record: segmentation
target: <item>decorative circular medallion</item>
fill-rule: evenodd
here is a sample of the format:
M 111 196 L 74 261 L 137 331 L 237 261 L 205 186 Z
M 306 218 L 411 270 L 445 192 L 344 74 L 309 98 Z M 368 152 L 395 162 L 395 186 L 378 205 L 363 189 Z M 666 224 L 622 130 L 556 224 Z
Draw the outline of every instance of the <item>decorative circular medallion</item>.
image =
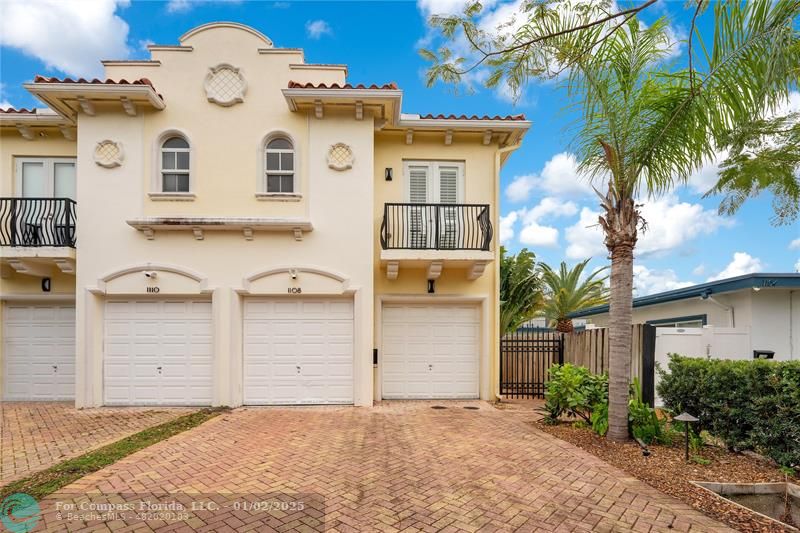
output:
M 204 85 L 207 95 L 208 101 L 226 107 L 243 102 L 247 84 L 239 68 L 234 67 L 228 64 L 221 64 L 211 68 L 205 79 Z
M 94 152 L 94 160 L 97 165 L 106 168 L 113 168 L 121 165 L 124 158 L 124 155 L 121 143 L 110 140 L 104 140 L 97 143 Z
M 327 156 L 328 166 L 334 170 L 341 171 L 352 168 L 354 161 L 354 156 L 351 148 L 347 144 L 341 143 L 336 143 L 330 147 Z

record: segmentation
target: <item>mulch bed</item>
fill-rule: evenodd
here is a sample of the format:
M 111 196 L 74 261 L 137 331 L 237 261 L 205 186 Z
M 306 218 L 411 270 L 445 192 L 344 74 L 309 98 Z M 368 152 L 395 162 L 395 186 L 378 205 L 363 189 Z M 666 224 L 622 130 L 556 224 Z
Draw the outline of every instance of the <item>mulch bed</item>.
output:
M 697 455 L 709 461 L 708 466 L 685 461 L 683 444 L 668 447 L 654 444 L 649 447 L 651 454 L 648 458 L 643 457 L 641 448 L 634 442 L 626 443 L 613 443 L 596 434 L 588 428 L 575 427 L 569 422 L 551 425 L 538 421 L 532 423 L 539 429 L 581 448 L 656 488 L 685 502 L 707 515 L 743 532 L 783 532 L 796 531 L 764 518 L 694 485 L 688 481 L 705 481 L 731 483 L 785 482 L 785 475 L 775 467 L 758 459 L 729 451 L 716 446 L 705 446 L 698 455 L 690 451 L 690 456 Z

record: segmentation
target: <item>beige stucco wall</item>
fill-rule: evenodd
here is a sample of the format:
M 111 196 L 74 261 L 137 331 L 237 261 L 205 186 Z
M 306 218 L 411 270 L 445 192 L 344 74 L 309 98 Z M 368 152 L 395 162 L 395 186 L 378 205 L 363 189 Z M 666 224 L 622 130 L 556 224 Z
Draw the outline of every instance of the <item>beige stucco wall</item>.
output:
M 456 134 L 451 145 L 445 145 L 443 133 L 415 133 L 413 143 L 407 146 L 403 132 L 377 134 L 376 138 L 374 178 L 375 182 L 375 197 L 373 217 L 375 246 L 373 255 L 376 308 L 380 307 L 382 298 L 404 296 L 410 296 L 425 301 L 473 301 L 482 308 L 481 347 L 481 398 L 493 400 L 499 365 L 497 339 L 499 292 L 497 285 L 498 223 L 497 193 L 499 186 L 498 176 L 497 145 L 482 145 L 480 134 Z M 385 267 L 381 265 L 379 240 L 384 204 L 388 202 L 407 202 L 406 192 L 407 188 L 402 165 L 405 160 L 455 161 L 465 163 L 464 203 L 489 204 L 494 232 L 492 250 L 495 254 L 495 259 L 478 280 L 468 280 L 466 268 L 445 268 L 435 283 L 435 295 L 427 294 L 427 273 L 425 268 L 409 268 L 401 261 L 397 280 L 387 280 Z M 376 343 L 380 342 L 381 324 L 377 320 L 374 324 Z M 393 168 L 393 181 L 385 181 L 384 168 Z M 380 383 L 380 367 L 375 371 L 376 385 Z M 380 389 L 376 386 L 376 399 L 380 399 Z
M 355 403 L 369 406 L 372 401 L 372 269 L 373 241 L 372 228 L 363 222 L 373 214 L 373 122 L 368 119 L 358 121 L 350 114 L 327 114 L 323 120 L 302 118 L 309 125 L 304 147 L 297 155 L 308 174 L 308 195 L 303 204 L 315 229 L 297 241 L 289 231 L 278 233 L 256 232 L 253 241 L 246 241 L 240 231 L 206 232 L 203 240 L 195 240 L 191 231 L 157 232 L 154 240 L 148 240 L 124 221 L 147 214 L 269 216 L 271 207 L 252 200 L 254 180 L 247 163 L 255 160 L 255 146 L 262 135 L 254 129 L 215 128 L 208 131 L 209 142 L 197 175 L 198 188 L 218 186 L 210 182 L 221 181 L 215 173 L 202 171 L 208 166 L 231 169 L 225 181 L 229 190 L 224 195 L 197 201 L 184 208 L 164 202 L 152 207 L 146 199 L 146 158 L 129 157 L 121 167 L 105 170 L 92 162 L 91 154 L 97 141 L 112 136 L 133 153 L 145 153 L 150 141 L 149 114 L 129 117 L 119 112 L 107 111 L 93 116 L 79 116 L 78 200 L 83 220 L 99 220 L 104 224 L 78 224 L 77 369 L 77 405 L 101 405 L 103 401 L 102 356 L 103 302 L 111 294 L 146 297 L 147 281 L 142 272 L 167 266 L 197 274 L 203 281 L 197 284 L 184 275 L 163 273 L 158 276 L 159 297 L 192 294 L 212 298 L 214 318 L 215 373 L 214 404 L 239 405 L 242 401 L 242 302 L 249 284 L 251 293 L 286 295 L 290 281 L 286 273 L 278 274 L 278 283 L 247 284 L 246 278 L 258 272 L 287 267 L 311 269 L 340 275 L 347 280 L 334 293 L 319 275 L 301 271 L 296 282 L 305 294 L 341 294 L 355 299 Z M 335 141 L 350 144 L 357 158 L 352 169 L 340 173 L 329 168 L 322 154 Z M 203 101 L 193 108 L 171 107 L 163 112 L 173 124 L 186 124 L 216 105 Z M 241 161 L 236 154 L 213 149 L 212 136 L 231 138 L 231 145 L 250 145 L 253 157 Z M 109 274 L 134 267 L 131 272 L 106 283 L 102 280 Z M 266 93 L 263 98 L 283 107 L 283 114 L 290 115 L 285 103 Z M 253 101 L 262 97 L 253 88 Z M 286 123 L 296 119 L 285 116 Z
M 17 182 L 15 157 L 74 157 L 76 153 L 76 142 L 65 139 L 57 128 L 32 128 L 36 140 L 25 140 L 14 127 L 5 127 L 0 130 L 0 197 L 12 197 L 21 195 Z M 4 301 L 12 298 L 20 301 L 30 297 L 31 302 L 42 303 L 60 301 L 72 298 L 75 292 L 75 276 L 63 273 L 53 265 L 47 269 L 51 280 L 51 293 L 45 293 L 41 290 L 41 277 L 18 274 L 8 266 L 0 265 L 0 339 L 0 399 L 3 394 L 4 378 L 3 374 L 5 366 L 4 355 L 3 324 Z M 0 257 L 4 254 L 0 249 Z

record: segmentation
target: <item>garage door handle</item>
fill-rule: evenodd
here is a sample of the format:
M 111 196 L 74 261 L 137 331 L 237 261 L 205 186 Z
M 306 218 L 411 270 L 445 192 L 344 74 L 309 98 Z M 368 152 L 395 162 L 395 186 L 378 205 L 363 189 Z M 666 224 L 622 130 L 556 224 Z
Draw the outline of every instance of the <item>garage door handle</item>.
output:
M 58 368 L 58 366 L 57 365 L 53 365 L 52 368 L 53 368 L 56 373 Z
M 433 366 L 434 365 L 430 364 L 428 366 L 430 371 L 431 369 L 432 371 Z
M 298 375 L 301 371 L 301 367 L 300 366 L 296 366 L 297 371 Z

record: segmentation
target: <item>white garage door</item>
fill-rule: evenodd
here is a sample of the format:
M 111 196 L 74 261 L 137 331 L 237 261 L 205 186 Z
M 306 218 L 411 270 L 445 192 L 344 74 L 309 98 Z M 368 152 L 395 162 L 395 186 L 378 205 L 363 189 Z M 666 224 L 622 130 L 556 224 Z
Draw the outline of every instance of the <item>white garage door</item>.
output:
M 104 392 L 106 405 L 210 405 L 212 401 L 212 360 L 213 351 L 211 302 L 203 300 L 123 300 L 106 302 L 104 326 Z
M 382 347 L 380 363 L 382 368 L 382 397 L 388 399 L 438 399 L 477 398 L 479 394 L 480 312 L 478 305 L 384 304 L 382 312 Z
M 75 305 L 25 305 L 8 303 L 5 308 L 3 318 L 4 377 L 3 399 L 7 401 L 45 401 L 70 400 L 74 398 L 75 380 Z
M 244 403 L 253 405 L 264 404 L 353 404 L 353 300 L 330 298 L 254 298 L 245 300 L 244 309 Z

